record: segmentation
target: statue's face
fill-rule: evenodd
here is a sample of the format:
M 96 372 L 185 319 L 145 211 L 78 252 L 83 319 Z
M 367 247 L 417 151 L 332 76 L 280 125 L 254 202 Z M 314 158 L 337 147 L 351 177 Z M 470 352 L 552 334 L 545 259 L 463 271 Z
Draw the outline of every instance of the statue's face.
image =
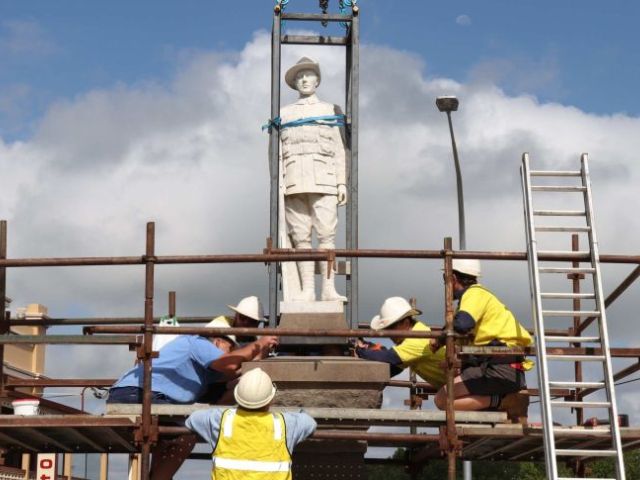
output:
M 318 77 L 314 70 L 306 69 L 307 70 L 302 70 L 297 73 L 295 79 L 296 90 L 302 95 L 308 96 L 314 94 L 317 88 L 319 81 Z

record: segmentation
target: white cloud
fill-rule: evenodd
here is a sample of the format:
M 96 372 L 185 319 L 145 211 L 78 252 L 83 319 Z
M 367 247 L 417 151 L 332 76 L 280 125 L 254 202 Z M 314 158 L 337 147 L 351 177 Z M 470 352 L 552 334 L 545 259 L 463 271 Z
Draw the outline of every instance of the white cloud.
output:
M 9 257 L 141 255 L 144 251 L 144 223 L 157 221 L 157 254 L 261 252 L 268 233 L 268 193 L 267 136 L 259 130 L 269 113 L 269 36 L 259 31 L 241 52 L 191 54 L 169 87 L 146 84 L 91 91 L 72 99 L 61 99 L 48 110 L 32 138 L 23 142 L 0 142 L 0 217 L 9 220 Z M 360 236 L 362 248 L 441 248 L 443 236 L 457 236 L 455 182 L 446 117 L 435 109 L 435 98 L 446 93 L 459 96 L 461 104 L 453 119 L 465 183 L 468 248 L 483 250 L 525 250 L 518 167 L 522 151 L 529 151 L 536 168 L 576 168 L 581 151 L 590 152 L 601 252 L 636 254 L 640 218 L 626 213 L 636 202 L 640 119 L 624 115 L 596 116 L 566 105 L 542 103 L 530 95 L 510 96 L 488 81 L 459 82 L 425 75 L 423 59 L 385 47 L 364 45 L 361 60 L 360 205 Z M 7 289 L 16 306 L 35 301 L 49 305 L 52 315 L 143 315 L 143 267 L 88 267 L 60 269 L 10 269 Z M 166 291 L 178 290 L 178 314 L 221 313 L 225 305 L 253 292 L 267 299 L 266 271 L 263 265 L 158 266 L 156 312 L 166 312 Z M 399 260 L 361 260 L 361 322 L 373 317 L 386 295 L 417 297 L 427 323 L 441 324 L 443 309 L 439 262 Z M 522 262 L 485 262 L 486 281 L 528 325 L 530 316 L 526 265 Z M 283 50 L 283 69 L 304 54 L 318 59 L 324 69 L 320 97 L 343 105 L 344 58 L 332 49 L 292 47 Z M 49 358 L 49 371 L 58 375 L 115 376 L 134 359 L 129 353 L 104 367 L 97 357 L 78 347 L 64 351 L 78 362 L 60 362 L 64 353 Z M 628 295 L 615 304 L 610 320 L 614 344 L 638 343 L 628 320 L 638 308 L 636 297 Z M 632 268 L 606 266 L 605 292 L 611 291 Z M 293 92 L 283 85 L 283 104 L 293 100 Z
M 57 50 L 55 43 L 49 38 L 38 22 L 31 20 L 21 20 L 14 19 L 3 21 L 0 25 L 0 53 L 12 55 L 45 55 L 53 53 Z
M 464 14 L 457 16 L 455 20 L 456 24 L 457 24 L 464 27 L 471 25 L 472 21 L 470 16 L 465 14 Z

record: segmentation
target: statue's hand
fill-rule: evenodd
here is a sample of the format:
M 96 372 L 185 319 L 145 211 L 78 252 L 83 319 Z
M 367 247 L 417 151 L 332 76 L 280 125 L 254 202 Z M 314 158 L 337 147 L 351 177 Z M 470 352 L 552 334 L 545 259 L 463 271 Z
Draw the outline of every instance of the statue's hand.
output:
M 346 204 L 347 202 L 347 192 L 346 185 L 341 184 L 337 186 L 337 204 L 338 206 L 342 206 Z

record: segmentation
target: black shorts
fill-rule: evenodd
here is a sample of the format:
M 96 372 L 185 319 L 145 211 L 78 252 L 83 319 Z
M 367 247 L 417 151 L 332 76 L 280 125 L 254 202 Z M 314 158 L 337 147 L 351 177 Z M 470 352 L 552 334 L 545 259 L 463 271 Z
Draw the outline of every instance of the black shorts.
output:
M 463 369 L 461 373 L 461 378 L 465 386 L 470 393 L 476 395 L 485 395 L 489 396 L 495 394 L 504 395 L 509 393 L 513 393 L 526 388 L 526 383 L 524 371 L 514 368 L 508 364 L 493 364 L 485 363 L 478 366 L 470 366 Z

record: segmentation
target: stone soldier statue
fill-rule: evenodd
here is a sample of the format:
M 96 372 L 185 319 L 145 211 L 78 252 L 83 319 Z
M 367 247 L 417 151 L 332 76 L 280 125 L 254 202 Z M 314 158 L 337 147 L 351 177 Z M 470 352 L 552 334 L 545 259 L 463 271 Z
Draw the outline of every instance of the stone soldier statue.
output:
M 284 212 L 288 234 L 295 249 L 312 249 L 312 230 L 316 231 L 319 249 L 334 249 L 337 226 L 337 207 L 346 204 L 347 198 L 345 158 L 345 148 L 340 126 L 344 125 L 344 118 L 339 106 L 320 101 L 315 92 L 321 80 L 319 64 L 304 56 L 286 72 L 285 81 L 293 89 L 298 90 L 299 98 L 295 103 L 282 107 L 280 114 L 280 151 L 284 201 Z M 297 263 L 301 288 L 291 300 L 298 301 L 315 301 L 315 262 L 304 261 Z M 327 273 L 327 262 L 320 262 L 322 277 L 321 301 L 347 301 L 345 297 L 336 292 L 333 271 Z

